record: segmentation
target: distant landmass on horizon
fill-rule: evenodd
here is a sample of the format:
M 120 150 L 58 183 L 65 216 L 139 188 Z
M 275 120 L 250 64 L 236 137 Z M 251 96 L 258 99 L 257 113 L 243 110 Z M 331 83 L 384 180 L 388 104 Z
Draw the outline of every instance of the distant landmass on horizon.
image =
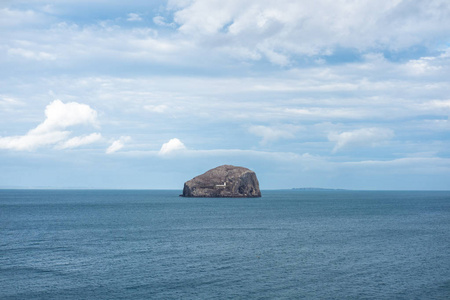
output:
M 324 188 L 308 187 L 304 187 L 302 188 L 292 188 L 292 190 L 303 191 L 346 191 L 346 189 L 338 189 Z

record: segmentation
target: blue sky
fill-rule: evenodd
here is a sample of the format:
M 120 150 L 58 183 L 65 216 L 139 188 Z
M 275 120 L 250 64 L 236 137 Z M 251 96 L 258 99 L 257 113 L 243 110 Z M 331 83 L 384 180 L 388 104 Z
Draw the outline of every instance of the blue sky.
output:
M 164 1 L 22 1 L 1 1 L 0 11 L 0 187 L 181 189 L 184 181 L 223 163 L 248 167 L 256 172 L 263 189 L 310 187 L 361 189 L 450 189 L 450 3 L 446 1 L 350 1 L 186 0 Z

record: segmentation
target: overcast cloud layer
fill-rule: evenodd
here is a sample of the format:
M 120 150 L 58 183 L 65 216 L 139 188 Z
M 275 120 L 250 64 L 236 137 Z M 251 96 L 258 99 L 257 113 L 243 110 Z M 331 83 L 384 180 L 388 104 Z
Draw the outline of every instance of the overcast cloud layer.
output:
M 143 1 L 2 1 L 0 10 L 0 186 L 5 187 L 167 188 L 182 188 L 183 182 L 219 164 L 234 164 L 248 167 L 257 172 L 262 188 L 320 187 L 362 189 L 450 189 L 450 3 L 446 1 L 343 1 L 268 1 L 264 0 L 230 1 L 203 0 Z

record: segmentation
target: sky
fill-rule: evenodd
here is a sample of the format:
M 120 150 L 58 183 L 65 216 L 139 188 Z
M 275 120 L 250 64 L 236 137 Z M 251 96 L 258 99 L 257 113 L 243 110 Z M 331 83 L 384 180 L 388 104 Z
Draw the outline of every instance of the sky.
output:
M 81 188 L 182 189 L 184 182 L 214 167 L 224 164 L 243 166 L 256 172 L 262 190 L 307 187 L 381 190 L 449 190 L 450 184 L 450 2 L 446 0 L 379 0 L 375 1 L 331 0 L 304 1 L 280 0 L 171 0 L 167 1 L 69 0 L 63 1 L 27 0 L 2 0 L 0 7 L 0 188 Z

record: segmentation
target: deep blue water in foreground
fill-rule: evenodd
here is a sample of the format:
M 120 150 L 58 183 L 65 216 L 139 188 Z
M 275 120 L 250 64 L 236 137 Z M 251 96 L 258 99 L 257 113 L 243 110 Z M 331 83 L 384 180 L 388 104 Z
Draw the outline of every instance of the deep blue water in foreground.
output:
M 0 190 L 0 299 L 303 299 L 450 299 L 450 192 L 284 191 L 263 191 L 263 197 L 254 199 L 215 199 L 178 197 L 179 191 L 38 190 Z

